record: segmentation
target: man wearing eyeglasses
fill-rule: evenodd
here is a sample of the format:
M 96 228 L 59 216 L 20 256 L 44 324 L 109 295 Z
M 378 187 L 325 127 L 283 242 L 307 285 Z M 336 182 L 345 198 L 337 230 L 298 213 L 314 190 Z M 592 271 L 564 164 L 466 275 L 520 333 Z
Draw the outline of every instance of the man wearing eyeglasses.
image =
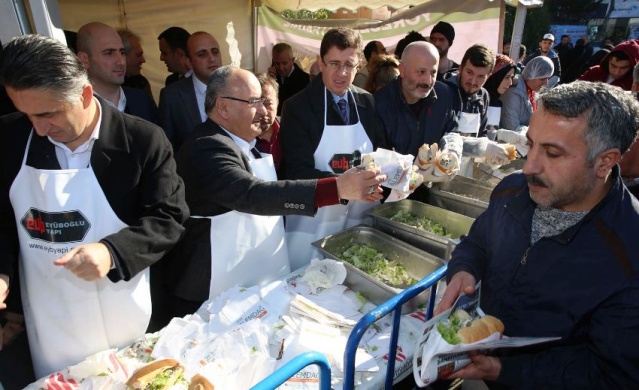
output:
M 166 258 L 168 281 L 171 297 L 167 303 L 173 316 L 183 316 L 196 311 L 205 300 L 216 296 L 231 287 L 260 285 L 280 278 L 291 272 L 287 248 L 284 239 L 284 228 L 281 216 L 295 214 L 314 216 L 318 208 L 339 203 L 340 199 L 358 200 L 372 202 L 381 199 L 381 189 L 378 184 L 386 178 L 377 171 L 350 169 L 340 176 L 308 180 L 277 181 L 271 155 L 258 152 L 255 148 L 256 139 L 262 132 L 261 121 L 267 113 L 259 81 L 252 73 L 232 66 L 224 66 L 214 72 L 208 82 L 205 105 L 208 117 L 204 123 L 197 126 L 182 146 L 176 157 L 178 174 L 183 178 L 187 194 L 186 199 L 193 217 L 185 223 L 186 231 L 177 247 Z M 369 193 L 371 186 L 375 192 Z
M 374 98 L 367 92 L 352 85 L 362 53 L 362 42 L 359 34 L 350 28 L 336 28 L 328 31 L 322 39 L 318 61 L 322 73 L 303 90 L 285 102 L 282 114 L 280 139 L 283 153 L 282 160 L 284 174 L 286 179 L 313 179 L 339 176 L 351 166 L 358 164 L 358 154 L 371 152 L 383 145 L 383 131 L 375 117 Z M 315 216 L 287 216 L 287 237 L 291 262 L 294 269 L 309 263 L 310 259 L 318 255 L 310 245 L 313 241 L 363 222 L 366 210 L 372 205 L 361 202 L 345 202 L 321 209 Z

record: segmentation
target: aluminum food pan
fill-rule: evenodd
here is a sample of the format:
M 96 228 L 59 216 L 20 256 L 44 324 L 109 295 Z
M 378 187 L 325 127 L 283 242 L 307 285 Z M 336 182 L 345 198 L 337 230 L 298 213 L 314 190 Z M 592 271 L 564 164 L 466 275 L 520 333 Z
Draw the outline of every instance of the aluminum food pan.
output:
M 373 227 L 378 229 L 429 253 L 437 257 L 449 260 L 452 252 L 459 241 L 459 237 L 468 233 L 473 222 L 474 218 L 410 199 L 405 199 L 400 201 L 387 203 L 372 208 L 368 213 L 373 219 Z M 389 219 L 399 211 L 408 212 L 419 217 L 429 218 L 442 225 L 453 238 L 448 238 L 402 223 L 393 221 Z
M 471 218 L 476 218 L 487 209 L 488 203 L 483 201 L 466 197 L 457 193 L 444 191 L 437 188 L 429 188 L 424 199 L 427 204 L 467 216 Z
M 377 305 L 383 303 L 395 295 L 403 291 L 403 289 L 392 287 L 376 279 L 372 276 L 341 259 L 340 255 L 345 249 L 354 244 L 365 244 L 384 254 L 389 260 L 393 260 L 402 264 L 410 276 L 417 280 L 422 279 L 442 266 L 445 261 L 371 227 L 359 225 L 316 241 L 311 244 L 328 258 L 342 261 L 347 269 L 347 277 L 344 283 L 355 291 L 361 292 L 368 300 Z M 404 312 L 413 311 L 418 307 L 425 306 L 428 301 L 428 290 L 404 305 Z
M 462 197 L 483 202 L 487 205 L 490 199 L 490 196 L 494 188 L 492 184 L 478 180 L 458 175 L 448 182 L 434 183 L 432 185 L 432 189 L 453 193 Z

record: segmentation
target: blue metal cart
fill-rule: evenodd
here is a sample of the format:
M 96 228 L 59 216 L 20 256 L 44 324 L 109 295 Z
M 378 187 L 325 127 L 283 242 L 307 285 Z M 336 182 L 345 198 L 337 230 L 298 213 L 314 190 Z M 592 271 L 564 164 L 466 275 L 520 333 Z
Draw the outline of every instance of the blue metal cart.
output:
M 344 354 L 344 379 L 343 390 L 354 390 L 355 360 L 355 354 L 361 340 L 367 329 L 374 323 L 394 311 L 391 337 L 389 343 L 389 352 L 385 383 L 385 389 L 391 389 L 393 385 L 397 347 L 402 307 L 407 302 L 427 289 L 431 289 L 429 296 L 429 302 L 427 310 L 427 320 L 432 318 L 437 290 L 437 282 L 445 276 L 448 265 L 444 265 L 431 274 L 372 310 L 362 317 L 355 326 L 349 336 Z M 309 352 L 310 355 L 303 354 L 295 358 L 258 384 L 252 389 L 261 390 L 274 389 L 282 384 L 300 370 L 310 364 L 320 364 L 320 386 L 321 390 L 330 389 L 330 370 L 326 357 L 316 352 Z

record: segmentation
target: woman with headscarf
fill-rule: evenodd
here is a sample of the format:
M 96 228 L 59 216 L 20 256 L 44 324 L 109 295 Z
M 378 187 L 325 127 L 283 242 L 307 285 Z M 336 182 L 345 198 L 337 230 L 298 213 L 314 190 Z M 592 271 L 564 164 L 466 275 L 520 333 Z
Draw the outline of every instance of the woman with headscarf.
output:
M 500 127 L 506 129 L 519 131 L 528 126 L 531 114 L 536 110 L 536 95 L 539 90 L 547 84 L 554 71 L 554 66 L 551 60 L 544 56 L 539 56 L 532 59 L 525 67 L 515 87 L 507 89 L 501 96 L 502 107 L 501 114 Z
M 500 99 L 501 95 L 510 87 L 512 86 L 514 77 L 516 72 L 516 65 L 513 60 L 507 56 L 499 53 L 496 57 L 495 65 L 492 73 L 488 78 L 483 87 L 488 91 L 490 99 L 487 115 L 487 123 L 491 126 L 499 126 L 500 120 L 502 103 Z

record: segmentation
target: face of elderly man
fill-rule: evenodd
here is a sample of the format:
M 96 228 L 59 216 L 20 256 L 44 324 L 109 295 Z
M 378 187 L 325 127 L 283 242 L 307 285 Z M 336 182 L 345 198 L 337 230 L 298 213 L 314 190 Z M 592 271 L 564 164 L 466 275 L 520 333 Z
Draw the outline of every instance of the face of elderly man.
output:
M 266 114 L 262 117 L 260 125 L 263 132 L 265 132 L 271 127 L 275 120 L 277 114 L 278 98 L 277 94 L 273 86 L 268 83 L 264 83 L 262 86 L 262 97 L 264 100 L 264 106 L 266 110 Z
M 421 99 L 426 97 L 431 91 L 436 81 L 439 59 L 437 50 L 432 44 L 424 42 L 417 42 L 407 46 L 402 55 L 402 59 L 399 68 L 402 92 L 406 101 L 410 104 L 414 103 Z
M 216 102 L 216 108 L 222 110 L 225 117 L 225 128 L 237 136 L 248 142 L 252 142 L 256 138 L 262 133 L 262 118 L 267 115 L 267 111 L 263 103 L 262 96 L 262 89 L 258 80 L 252 73 L 241 69 L 234 69 L 233 74 L 225 87 L 225 91 L 221 95 Z M 253 101 L 256 103 L 249 103 L 240 100 Z
M 131 50 L 126 56 L 126 76 L 135 76 L 141 73 L 142 64 L 146 62 L 140 40 L 133 36 L 130 36 L 129 41 L 131 46 Z

